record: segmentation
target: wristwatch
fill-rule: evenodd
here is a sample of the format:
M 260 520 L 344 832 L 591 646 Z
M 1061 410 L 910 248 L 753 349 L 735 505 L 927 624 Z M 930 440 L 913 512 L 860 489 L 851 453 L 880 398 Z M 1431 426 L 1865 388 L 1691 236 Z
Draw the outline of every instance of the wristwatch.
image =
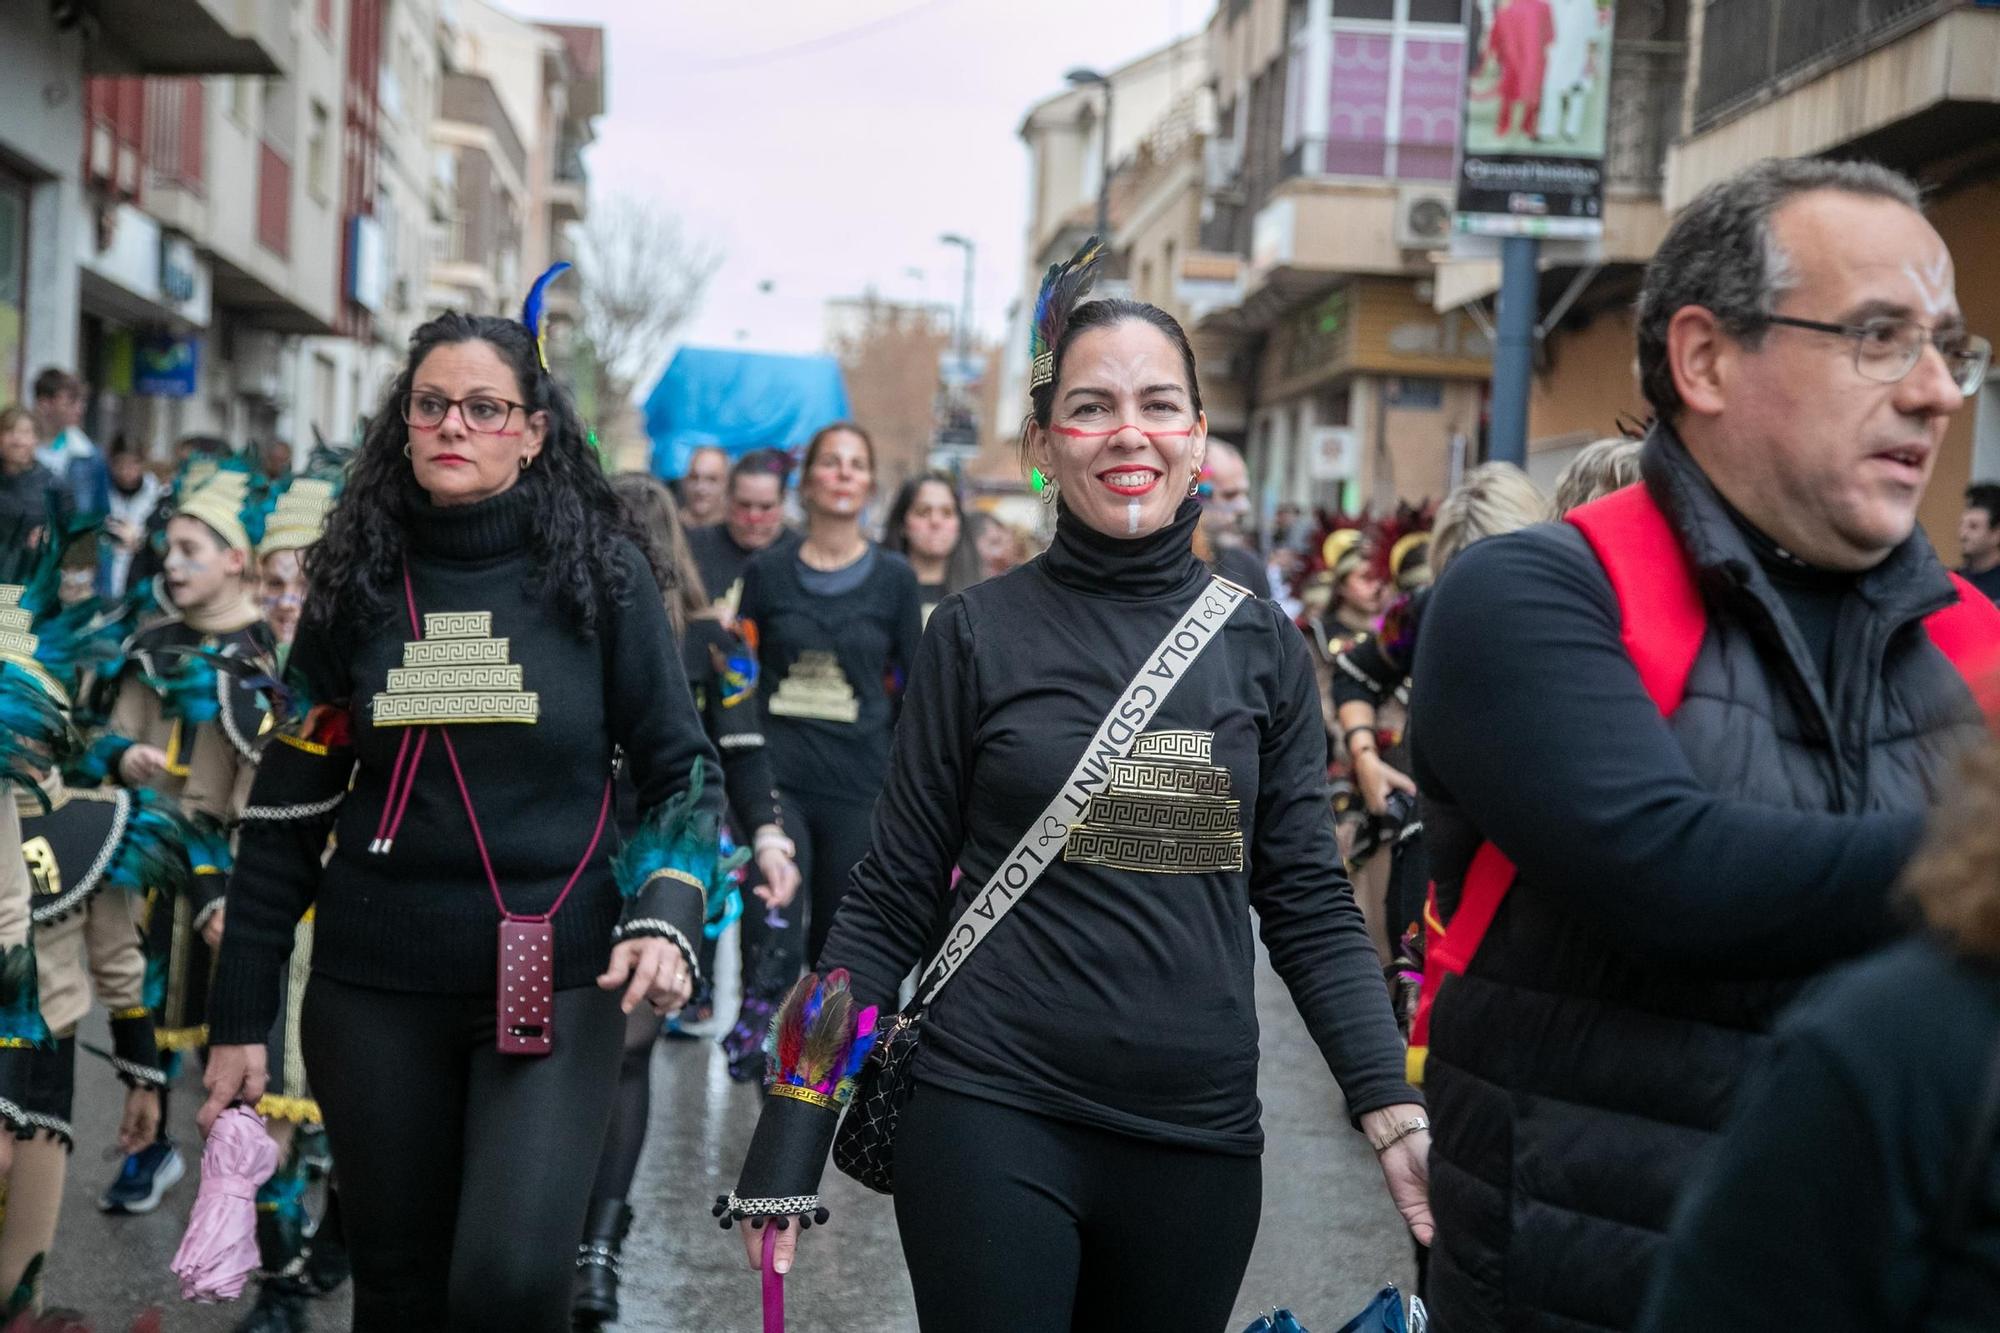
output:
M 1371 1145 L 1378 1155 L 1403 1139 L 1417 1132 L 1430 1130 L 1430 1123 L 1426 1116 L 1419 1115 L 1398 1123 L 1386 1137 L 1379 1141 L 1371 1140 Z

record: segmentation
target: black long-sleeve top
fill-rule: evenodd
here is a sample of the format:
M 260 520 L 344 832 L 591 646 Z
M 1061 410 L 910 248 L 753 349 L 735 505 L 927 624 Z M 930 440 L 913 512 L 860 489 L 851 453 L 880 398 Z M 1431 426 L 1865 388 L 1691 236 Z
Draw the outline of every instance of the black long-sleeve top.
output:
M 1420 1098 L 1403 1080 L 1404 1055 L 1377 962 L 1341 866 L 1324 789 L 1324 737 L 1308 648 L 1275 603 L 1247 601 L 1160 706 L 1148 733 L 1179 732 L 1179 759 L 1139 765 L 1191 799 L 1140 793 L 1106 818 L 1172 828 L 1185 811 L 1205 830 L 1241 832 L 1240 865 L 1206 872 L 1175 871 L 1162 839 L 1136 838 L 1122 866 L 1064 856 L 1048 868 L 940 993 L 929 1014 L 916 1076 L 962 1093 L 1158 1141 L 1246 1155 L 1261 1150 L 1251 908 L 1271 956 L 1343 1090 L 1351 1115 Z M 965 873 L 953 910 L 961 910 L 1067 777 L 1100 722 L 1171 625 L 1187 612 L 1210 578 L 1189 547 L 1198 506 L 1190 501 L 1166 530 L 1132 542 L 1099 535 L 1064 512 L 1051 550 L 1019 570 L 946 599 L 935 613 L 917 660 L 869 853 L 857 868 L 824 950 L 823 964 L 849 968 L 862 997 L 887 1004 L 940 927 L 954 866 Z M 1204 773 L 1161 773 L 1178 764 Z
M 1641 1333 L 1672 1333 L 1706 1327 L 1813 1329 L 1818 1333 L 1991 1328 L 2000 1302 L 2000 1144 L 1977 1138 L 1977 1115 L 2000 1034 L 2000 977 L 1990 961 L 1961 958 L 1941 939 L 1919 937 L 1890 948 L 1831 977 L 1790 1011 L 1779 1030 L 1773 1058 L 1747 1084 L 1722 1141 L 1689 1191 L 1657 1268 Z M 1955 1252 L 1942 1252 L 1935 1240 L 1962 1172 L 1976 1180 Z
M 809 578 L 794 547 L 769 549 L 752 559 L 744 578 L 737 628 L 759 661 L 764 724 L 778 788 L 789 797 L 804 793 L 867 798 L 880 788 L 887 767 L 897 708 L 924 629 L 915 575 L 901 556 L 873 547 L 861 558 L 869 563 L 855 586 L 830 594 L 807 587 Z
M 269 747 L 245 814 L 228 899 L 227 929 L 210 1003 L 211 1036 L 218 1043 L 262 1042 L 269 1032 L 295 924 L 309 905 L 315 906 L 314 970 L 344 982 L 384 989 L 467 995 L 494 992 L 498 915 L 440 732 L 453 741 L 508 910 L 518 914 L 546 912 L 584 856 L 602 809 L 615 746 L 623 750 L 644 811 L 684 791 L 695 762 L 717 763 L 679 667 L 680 657 L 651 569 L 635 547 L 620 547 L 631 589 L 621 605 L 606 599 L 593 637 L 584 637 L 535 574 L 530 530 L 541 474 L 532 471 L 513 489 L 478 504 L 437 509 L 413 486 L 405 497 L 407 561 L 419 617 L 461 616 L 429 623 L 417 652 L 405 608 L 375 624 L 329 630 L 307 621 L 289 659 L 313 701 L 347 709 L 352 748 L 331 744 L 318 756 L 289 743 Z M 554 918 L 555 987 L 588 986 L 603 968 L 620 918 L 629 923 L 681 916 L 664 906 L 679 881 L 661 880 L 622 904 L 609 867 L 617 839 L 608 823 L 569 899 Z M 382 722 L 424 692 L 461 711 L 462 720 L 432 728 L 400 819 L 389 808 L 391 779 L 408 728 Z M 480 672 L 479 680 L 397 674 L 440 664 Z M 721 810 L 720 784 L 709 782 L 701 806 L 713 816 Z M 387 813 L 394 837 L 388 854 L 372 852 Z M 330 788 L 337 805 L 315 815 L 312 793 Z M 321 869 L 329 823 L 336 833 L 334 852 Z
M 1450 801 L 1478 828 L 1506 831 L 1500 847 L 1538 889 L 1556 894 L 1636 956 L 1714 967 L 1787 959 L 1815 963 L 1853 953 L 1894 935 L 1899 927 L 1885 893 L 1915 850 L 1924 822 L 1920 812 L 1830 812 L 1789 810 L 1718 794 L 1703 785 L 1643 686 L 1621 639 L 1621 613 L 1606 572 L 1573 526 L 1549 524 L 1479 542 L 1460 555 L 1430 597 L 1418 646 L 1424 665 L 1413 686 L 1413 774 L 1427 802 Z M 1774 580 L 1814 654 L 1832 634 L 1821 591 Z M 1478 651 L 1429 651 L 1432 644 L 1478 645 Z M 1561 681 L 1561 706 L 1546 703 L 1548 684 Z

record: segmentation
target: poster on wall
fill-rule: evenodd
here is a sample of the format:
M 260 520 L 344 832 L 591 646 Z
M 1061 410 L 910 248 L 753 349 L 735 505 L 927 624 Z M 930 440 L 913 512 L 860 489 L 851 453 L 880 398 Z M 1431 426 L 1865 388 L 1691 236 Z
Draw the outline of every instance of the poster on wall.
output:
M 1466 78 L 1456 212 L 1458 230 L 1475 235 L 1591 239 L 1602 235 L 1603 182 L 1615 0 L 1466 0 Z

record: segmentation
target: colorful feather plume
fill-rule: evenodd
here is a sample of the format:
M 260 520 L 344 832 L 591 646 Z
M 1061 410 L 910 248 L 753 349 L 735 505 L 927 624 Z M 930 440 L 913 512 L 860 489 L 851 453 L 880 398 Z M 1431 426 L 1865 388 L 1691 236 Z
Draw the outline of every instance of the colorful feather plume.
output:
M 306 719 L 314 706 L 301 673 L 281 668 L 276 650 L 268 652 L 229 650 L 190 645 L 166 645 L 154 650 L 157 655 L 184 663 L 197 659 L 202 663 L 199 672 L 182 666 L 168 676 L 187 670 L 196 675 L 205 673 L 212 706 L 209 717 L 219 708 L 218 677 L 227 677 L 236 688 L 257 693 L 272 718 L 273 726 L 293 728 Z M 156 678 L 148 677 L 148 684 L 154 684 Z
M 1055 352 L 1073 313 L 1089 289 L 1104 254 L 1102 239 L 1092 235 L 1069 260 L 1051 265 L 1042 282 L 1037 298 L 1030 330 L 1031 390 L 1053 381 Z
M 36 957 L 33 945 L 25 943 L 0 950 L 0 1043 L 16 1045 L 23 1043 L 45 1046 L 51 1042 L 51 1035 L 41 1015 Z
M 613 862 L 614 877 L 623 896 L 633 898 L 650 882 L 660 877 L 685 878 L 701 885 L 708 898 L 708 917 L 726 909 L 726 880 L 729 873 L 749 858 L 748 850 L 739 850 L 726 857 L 720 851 L 719 820 L 698 805 L 706 780 L 706 762 L 697 758 L 686 790 L 654 810 L 620 851 Z
M 160 669 L 142 674 L 143 683 L 160 696 L 162 713 L 165 717 L 197 725 L 214 721 L 220 713 L 219 677 L 212 655 L 196 649 L 162 648 L 159 655 L 165 660 Z
M 534 342 L 539 363 L 545 372 L 550 368 L 546 350 L 546 330 L 544 316 L 544 308 L 547 289 L 554 280 L 573 266 L 567 262 L 558 262 L 547 269 L 535 280 L 523 304 L 522 321 Z
M 836 967 L 821 977 L 809 971 L 797 981 L 774 1017 L 765 1043 L 768 1082 L 805 1089 L 832 1099 L 836 1105 L 845 1105 L 852 1097 L 855 1080 L 877 1038 L 878 1008 L 873 1006 L 860 1007 L 850 988 L 849 973 Z

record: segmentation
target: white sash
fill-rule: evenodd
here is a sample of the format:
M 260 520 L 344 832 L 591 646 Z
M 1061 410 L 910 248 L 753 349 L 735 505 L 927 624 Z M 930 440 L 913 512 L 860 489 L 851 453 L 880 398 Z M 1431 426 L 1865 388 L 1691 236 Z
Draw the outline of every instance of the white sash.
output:
M 1165 699 L 1241 603 L 1252 598 L 1247 590 L 1217 575 L 1153 651 L 1103 720 L 1066 782 L 1002 862 L 956 922 L 917 986 L 920 1006 L 926 1006 L 996 924 L 1061 853 L 1072 825 L 1084 815 L 1093 787 L 1103 784 L 1109 762 L 1126 756 Z

